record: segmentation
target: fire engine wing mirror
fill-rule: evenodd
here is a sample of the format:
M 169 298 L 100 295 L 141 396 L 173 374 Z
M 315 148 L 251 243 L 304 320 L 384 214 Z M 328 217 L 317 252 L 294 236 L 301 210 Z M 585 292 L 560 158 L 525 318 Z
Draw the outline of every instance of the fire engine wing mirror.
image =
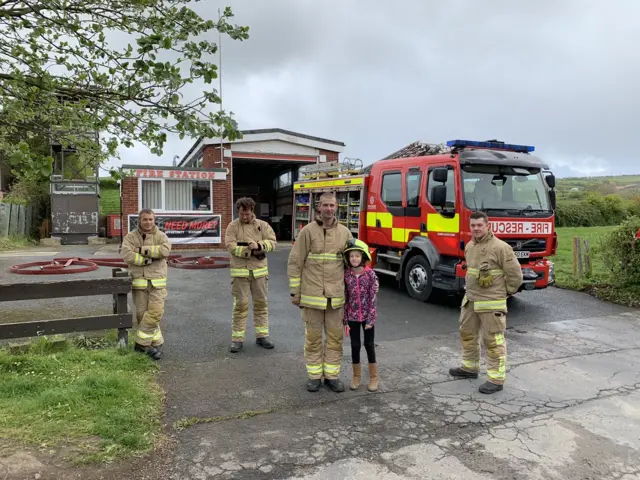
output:
M 549 190 L 549 197 L 552 210 L 555 211 L 556 209 L 556 194 L 555 190 L 551 190 L 550 192 Z
M 433 179 L 435 182 L 442 183 L 446 183 L 448 178 L 448 169 L 446 168 L 435 168 L 433 171 Z
M 432 199 L 431 204 L 435 207 L 439 207 L 444 208 L 446 205 L 447 187 L 444 185 L 439 185 L 432 188 L 432 193 L 431 197 Z
M 555 188 L 556 184 L 555 180 L 555 176 L 552 174 L 550 174 L 545 177 L 545 179 L 547 184 L 551 189 Z

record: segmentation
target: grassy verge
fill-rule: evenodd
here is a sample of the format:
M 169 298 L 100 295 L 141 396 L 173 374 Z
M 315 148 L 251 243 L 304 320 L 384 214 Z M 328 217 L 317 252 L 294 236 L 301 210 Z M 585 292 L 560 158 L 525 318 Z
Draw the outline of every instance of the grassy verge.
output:
M 0 251 L 5 251 L 23 248 L 27 247 L 33 244 L 33 241 L 25 237 L 11 236 L 9 237 L 0 237 Z
M 153 449 L 160 437 L 163 393 L 156 382 L 157 366 L 148 358 L 129 349 L 119 349 L 114 346 L 84 349 L 67 341 L 53 351 L 52 342 L 43 339 L 32 345 L 28 352 L 14 355 L 0 350 L 0 430 L 4 438 L 42 447 L 62 448 L 69 453 L 69 460 L 76 463 L 94 463 L 146 453 Z
M 640 305 L 640 287 L 634 286 L 623 288 L 614 285 L 609 273 L 605 269 L 601 254 L 598 250 L 599 241 L 615 227 L 565 227 L 557 228 L 558 238 L 558 250 L 553 260 L 555 264 L 557 287 L 587 292 L 603 300 L 609 301 L 623 305 L 636 307 Z M 582 240 L 589 240 L 592 251 L 592 273 L 590 277 L 577 278 L 573 273 L 573 239 L 576 235 Z

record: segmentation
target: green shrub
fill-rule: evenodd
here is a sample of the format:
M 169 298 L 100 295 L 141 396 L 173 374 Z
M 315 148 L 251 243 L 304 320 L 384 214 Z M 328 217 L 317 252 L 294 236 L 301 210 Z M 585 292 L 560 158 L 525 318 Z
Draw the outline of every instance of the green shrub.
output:
M 611 274 L 612 282 L 616 285 L 625 287 L 632 285 L 640 285 L 640 240 L 635 240 L 636 233 L 640 227 L 640 217 L 633 216 L 628 218 L 619 226 L 603 236 L 600 241 L 598 247 L 598 251 L 607 269 Z
M 603 196 L 599 193 L 590 192 L 583 199 L 579 201 L 568 199 L 563 199 L 559 200 L 556 212 L 556 225 L 560 227 L 576 227 L 609 226 L 618 225 L 627 218 L 634 215 L 640 216 L 640 197 L 634 197 L 630 199 L 623 198 L 616 194 L 612 194 Z

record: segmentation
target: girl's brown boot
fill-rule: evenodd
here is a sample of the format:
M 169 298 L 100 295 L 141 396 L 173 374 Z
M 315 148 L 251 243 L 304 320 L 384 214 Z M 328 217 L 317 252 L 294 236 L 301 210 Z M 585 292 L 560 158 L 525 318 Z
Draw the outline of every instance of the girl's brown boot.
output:
M 369 378 L 368 391 L 373 392 L 378 391 L 378 374 L 377 363 L 371 363 L 368 365 L 369 369 Z
M 361 380 L 361 364 L 353 364 L 353 376 L 350 388 L 353 390 L 357 390 L 359 388 Z

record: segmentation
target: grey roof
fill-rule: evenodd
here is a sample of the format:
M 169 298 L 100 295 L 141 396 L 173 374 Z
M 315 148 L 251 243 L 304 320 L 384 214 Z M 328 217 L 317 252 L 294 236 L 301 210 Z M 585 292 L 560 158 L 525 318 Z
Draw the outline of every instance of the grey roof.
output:
M 241 130 L 240 132 L 244 135 L 258 134 L 279 133 L 305 139 L 322 142 L 339 146 L 346 146 L 344 142 L 337 141 L 324 138 L 299 133 L 279 128 L 272 128 L 268 129 L 261 129 Z M 203 139 L 202 136 L 195 141 L 193 145 L 183 157 L 178 164 L 179 167 L 192 153 Z M 234 143 L 226 141 L 223 140 L 223 143 Z

